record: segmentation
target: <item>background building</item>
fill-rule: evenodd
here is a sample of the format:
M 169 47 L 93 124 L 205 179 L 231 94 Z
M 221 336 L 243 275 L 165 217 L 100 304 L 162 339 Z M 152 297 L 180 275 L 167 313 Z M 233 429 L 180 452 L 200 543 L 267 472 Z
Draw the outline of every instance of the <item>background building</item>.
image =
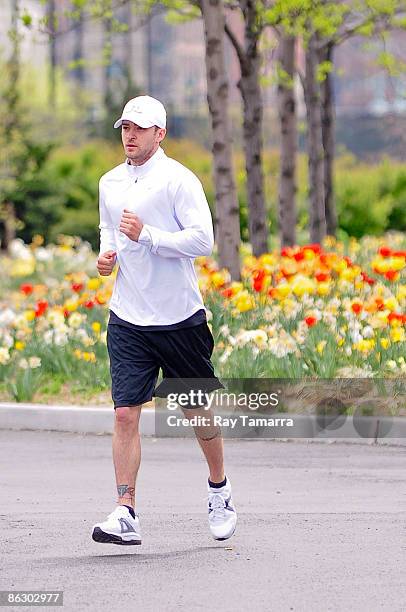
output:
M 62 72 L 64 80 L 77 88 L 77 103 L 87 107 L 87 121 L 101 122 L 105 108 L 120 108 L 125 97 L 147 92 L 161 99 L 168 108 L 171 119 L 171 131 L 176 136 L 191 135 L 206 143 L 209 137 L 206 94 L 203 26 L 199 19 L 176 25 L 167 22 L 165 13 L 158 9 L 151 19 L 138 15 L 128 6 L 121 7 L 114 15 L 118 21 L 129 26 L 128 31 L 119 33 L 113 30 L 111 22 L 85 18 L 73 21 L 65 16 L 70 4 L 65 0 L 54 0 L 53 6 L 58 19 L 58 34 L 54 37 L 47 35 L 43 25 L 39 33 L 37 25 L 45 10 L 40 0 L 26 0 L 24 5 L 18 0 L 3 0 L 0 6 L 0 33 L 3 58 L 7 56 L 11 44 L 6 34 L 10 28 L 12 7 L 18 2 L 21 12 L 27 11 L 33 18 L 33 27 L 29 29 L 20 27 L 22 34 L 21 53 L 22 61 L 46 72 L 47 64 Z M 389 77 L 373 58 L 379 53 L 379 41 L 366 52 L 364 39 L 352 39 L 336 50 L 336 71 L 334 78 L 338 132 L 338 140 L 360 155 L 377 152 L 389 139 L 393 154 L 404 157 L 406 149 L 402 134 L 406 119 L 406 76 Z M 234 50 L 226 40 L 226 59 L 230 82 L 231 112 L 237 135 L 240 128 L 240 93 L 236 86 L 239 76 L 239 69 Z M 272 141 L 275 136 L 272 131 L 271 120 L 276 111 L 275 86 L 266 84 L 263 90 L 266 120 L 269 124 L 265 137 Z M 398 33 L 390 36 L 387 43 L 388 51 L 395 50 L 399 57 L 406 58 L 406 34 Z M 235 30 L 242 36 L 243 28 L 237 13 L 233 12 L 227 15 Z M 273 53 L 269 52 L 262 73 L 268 77 L 273 72 Z M 298 81 L 298 112 L 303 117 L 304 109 L 301 88 Z M 79 92 L 87 92 L 86 104 Z

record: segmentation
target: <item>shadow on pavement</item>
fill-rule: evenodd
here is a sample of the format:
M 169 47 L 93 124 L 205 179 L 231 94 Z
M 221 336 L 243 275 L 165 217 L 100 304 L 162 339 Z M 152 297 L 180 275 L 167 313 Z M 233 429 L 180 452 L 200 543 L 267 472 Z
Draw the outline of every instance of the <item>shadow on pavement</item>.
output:
M 126 547 L 126 552 L 121 554 L 119 552 L 109 553 L 106 549 L 106 554 L 98 555 L 90 555 L 82 557 L 49 557 L 37 560 L 36 564 L 43 565 L 53 564 L 58 562 L 62 562 L 64 567 L 76 567 L 82 565 L 94 565 L 95 560 L 99 560 L 105 563 L 110 563 L 114 562 L 115 565 L 125 564 L 129 558 L 135 558 L 140 561 L 147 561 L 163 559 L 172 559 L 211 550 L 223 550 L 227 544 L 220 543 L 217 545 L 205 546 L 189 549 L 177 551 L 169 551 L 165 553 L 144 553 L 138 554 L 139 547 L 134 545 L 134 554 L 128 553 L 128 547 Z

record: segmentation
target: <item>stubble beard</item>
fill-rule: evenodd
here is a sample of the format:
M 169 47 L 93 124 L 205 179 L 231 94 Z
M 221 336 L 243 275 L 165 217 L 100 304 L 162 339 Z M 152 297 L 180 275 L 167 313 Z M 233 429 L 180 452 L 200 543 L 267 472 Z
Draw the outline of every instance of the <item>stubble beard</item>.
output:
M 127 156 L 131 163 L 131 165 L 135 165 L 138 166 L 143 164 L 150 159 L 158 147 L 155 142 L 148 147 L 133 153 L 127 154 Z

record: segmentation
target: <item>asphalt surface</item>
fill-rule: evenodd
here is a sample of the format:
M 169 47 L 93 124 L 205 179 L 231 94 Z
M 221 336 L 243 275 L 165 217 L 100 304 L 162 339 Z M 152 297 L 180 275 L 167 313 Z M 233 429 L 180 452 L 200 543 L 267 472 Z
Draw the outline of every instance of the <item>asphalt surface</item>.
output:
M 231 480 L 239 519 L 236 534 L 227 542 L 214 542 L 209 534 L 205 501 L 207 471 L 201 452 L 194 440 L 143 439 L 143 461 L 138 482 L 138 510 L 140 514 L 143 546 L 127 547 L 94 543 L 90 536 L 93 523 L 101 521 L 115 508 L 115 498 L 110 436 L 78 435 L 69 433 L 0 431 L 0 590 L 64 590 L 64 608 L 50 607 L 54 610 L 137 611 L 214 610 L 229 611 L 404 611 L 406 607 L 406 488 L 406 448 L 334 443 L 227 440 L 226 445 L 227 472 Z

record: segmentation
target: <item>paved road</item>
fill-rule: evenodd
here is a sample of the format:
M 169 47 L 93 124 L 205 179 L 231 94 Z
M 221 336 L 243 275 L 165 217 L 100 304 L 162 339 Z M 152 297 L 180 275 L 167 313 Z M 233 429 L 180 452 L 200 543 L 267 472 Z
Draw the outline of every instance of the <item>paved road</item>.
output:
M 171 612 L 175 610 L 237 612 L 278 611 L 381 611 L 400 612 L 406 610 L 406 490 L 406 448 L 321 443 L 229 440 L 226 447 L 227 462 L 240 521 L 235 536 L 227 542 L 211 541 L 206 523 L 205 492 L 206 467 L 194 440 L 144 439 L 138 501 L 144 544 L 130 549 L 94 543 L 90 537 L 91 525 L 102 519 L 115 507 L 110 437 L 46 432 L 0 432 L 0 548 L 1 552 L 0 589 L 64 589 L 64 610 Z

